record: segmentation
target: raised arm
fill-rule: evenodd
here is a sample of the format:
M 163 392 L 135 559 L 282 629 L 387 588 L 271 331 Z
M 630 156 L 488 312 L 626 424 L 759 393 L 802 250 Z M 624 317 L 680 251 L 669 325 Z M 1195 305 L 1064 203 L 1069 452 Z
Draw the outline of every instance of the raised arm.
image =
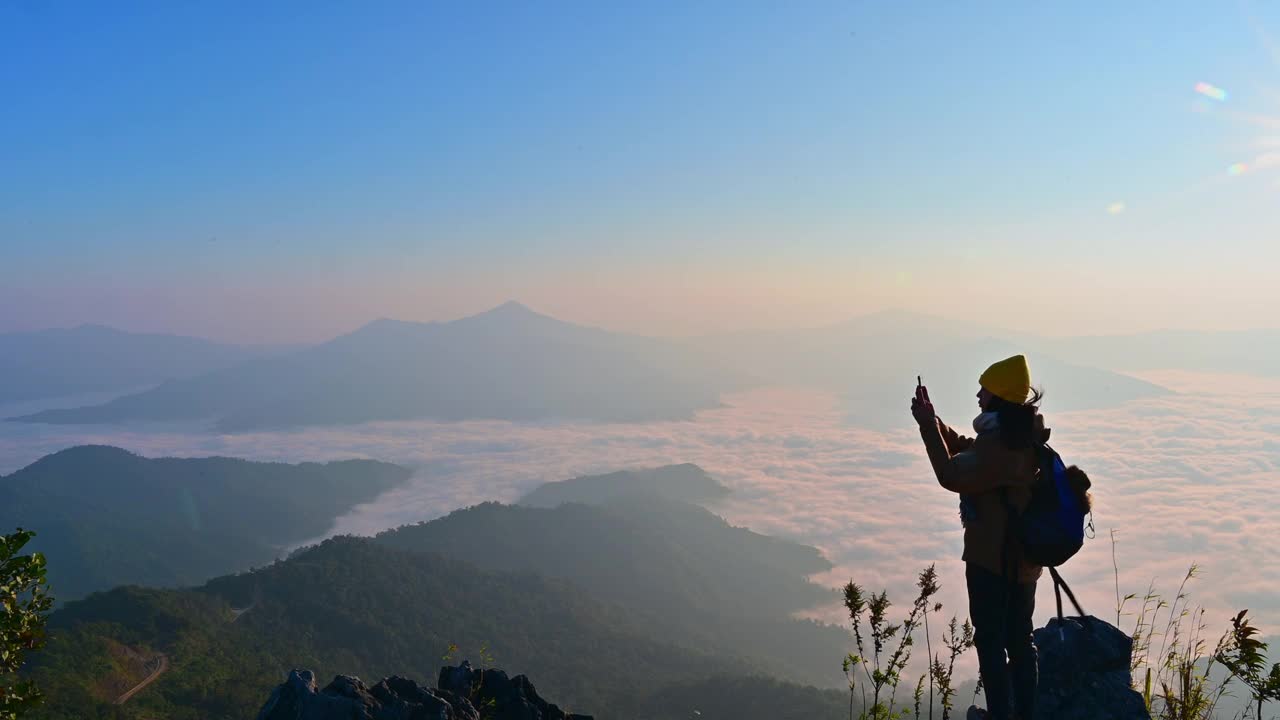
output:
M 968 441 L 968 447 L 964 451 L 953 454 L 949 451 L 941 428 L 931 429 L 927 426 L 920 429 L 931 464 L 940 485 L 946 489 L 961 494 L 974 494 L 986 492 L 1017 483 L 1018 475 L 1014 470 L 1018 465 L 1017 458 L 1009 457 L 1010 452 L 1003 447 L 997 436 L 984 436 L 975 440 L 962 439 Z

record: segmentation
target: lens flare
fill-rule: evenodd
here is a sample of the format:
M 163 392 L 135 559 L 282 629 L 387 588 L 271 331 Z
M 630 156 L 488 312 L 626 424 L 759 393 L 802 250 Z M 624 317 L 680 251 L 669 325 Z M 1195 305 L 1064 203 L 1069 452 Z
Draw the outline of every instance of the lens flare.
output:
M 1244 163 L 1236 163 L 1228 167 L 1227 171 L 1230 176 L 1241 176 L 1249 170 L 1249 166 Z
M 1125 212 L 1127 208 L 1126 203 L 1122 202 L 1114 202 L 1107 206 L 1106 210 L 1108 214 L 1115 216 L 1115 215 L 1119 215 Z
M 1195 92 L 1211 99 L 1221 102 L 1225 102 L 1227 98 L 1227 91 L 1209 83 L 1204 82 L 1200 82 L 1195 85 Z

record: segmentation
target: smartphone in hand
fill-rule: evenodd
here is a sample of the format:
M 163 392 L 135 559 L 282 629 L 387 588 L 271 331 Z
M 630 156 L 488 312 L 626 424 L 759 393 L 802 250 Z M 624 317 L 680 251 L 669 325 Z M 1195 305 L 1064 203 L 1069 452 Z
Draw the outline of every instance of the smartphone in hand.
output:
M 931 402 L 930 401 L 927 389 L 923 384 L 921 376 L 917 375 L 917 390 L 916 395 L 920 402 L 927 404 Z

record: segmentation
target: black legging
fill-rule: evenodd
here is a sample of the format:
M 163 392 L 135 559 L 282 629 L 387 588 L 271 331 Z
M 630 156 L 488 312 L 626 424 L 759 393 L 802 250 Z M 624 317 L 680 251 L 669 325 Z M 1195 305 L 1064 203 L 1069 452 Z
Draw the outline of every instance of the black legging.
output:
M 970 617 L 975 630 L 975 642 L 988 710 L 993 720 L 1009 720 L 1012 716 L 1010 702 L 1011 688 L 1018 717 L 1022 720 L 1033 720 L 1037 684 L 1037 655 L 1032 633 L 1036 583 L 1018 583 L 968 562 L 966 570 Z

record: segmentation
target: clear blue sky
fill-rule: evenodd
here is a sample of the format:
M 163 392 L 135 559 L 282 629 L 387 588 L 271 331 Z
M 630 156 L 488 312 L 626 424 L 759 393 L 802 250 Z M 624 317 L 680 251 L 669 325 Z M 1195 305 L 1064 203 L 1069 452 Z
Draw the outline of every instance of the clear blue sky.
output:
M 379 315 L 420 318 L 454 315 L 516 296 L 570 319 L 651 332 L 817 321 L 895 304 L 959 315 L 967 303 L 1017 305 L 1047 263 L 1059 272 L 1038 313 L 1086 290 L 1095 299 L 1053 319 L 1064 330 L 1264 324 L 1280 299 L 1258 268 L 1275 263 L 1280 171 L 1267 166 L 1280 150 L 1280 55 L 1264 34 L 1280 35 L 1280 6 L 1227 3 L 635 3 L 119 3 L 0 0 L 0 330 L 91 321 L 247 339 L 324 337 Z M 1202 80 L 1229 91 L 1224 103 L 1194 93 Z M 1115 318 L 1116 301 L 1141 293 L 1128 317 Z M 1009 325 L 1037 322 L 1012 312 Z

